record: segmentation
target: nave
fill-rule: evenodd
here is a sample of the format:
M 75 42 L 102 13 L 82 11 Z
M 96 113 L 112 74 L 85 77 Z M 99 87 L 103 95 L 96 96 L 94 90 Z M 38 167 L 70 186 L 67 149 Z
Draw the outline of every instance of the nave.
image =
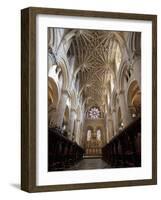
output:
M 109 165 L 104 161 L 100 158 L 84 158 L 84 159 L 80 161 L 80 162 L 69 168 L 69 170 L 82 170 L 97 169 L 101 169 L 110 168 L 110 165 Z
M 71 170 L 112 168 L 141 167 L 141 34 L 138 32 L 127 32 L 119 31 L 97 30 L 66 29 L 60 28 L 48 28 L 48 131 L 48 171 L 54 171 Z
M 114 137 L 111 141 L 102 147 L 101 152 L 101 156 L 89 156 L 86 154 L 84 149 L 75 142 L 71 142 L 70 140 L 65 137 L 59 128 L 49 129 L 48 146 L 48 153 L 49 151 L 48 158 L 49 164 L 48 170 L 51 171 L 74 170 L 91 169 L 117 168 L 134 167 L 139 167 L 141 162 L 141 119 L 139 118 L 133 122 L 125 129 L 119 132 L 119 134 Z

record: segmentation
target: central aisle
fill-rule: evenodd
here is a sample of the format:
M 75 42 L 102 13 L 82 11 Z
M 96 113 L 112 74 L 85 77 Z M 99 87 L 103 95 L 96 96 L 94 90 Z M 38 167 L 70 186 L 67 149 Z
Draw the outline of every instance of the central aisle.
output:
M 85 158 L 78 163 L 70 168 L 70 170 L 81 170 L 85 169 L 83 170 L 94 169 L 99 169 L 110 168 L 110 166 L 104 161 L 100 158 Z

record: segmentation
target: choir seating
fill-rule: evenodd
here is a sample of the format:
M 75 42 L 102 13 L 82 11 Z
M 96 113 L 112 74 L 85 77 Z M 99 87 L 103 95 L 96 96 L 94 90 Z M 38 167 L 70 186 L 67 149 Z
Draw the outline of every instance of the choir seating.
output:
M 55 171 L 64 170 L 68 168 L 73 165 L 79 161 L 83 158 L 84 151 L 82 147 L 80 147 L 77 143 L 72 141 L 67 138 L 66 133 L 62 129 L 58 127 L 53 127 L 55 128 L 49 128 L 48 135 L 48 171 Z
M 102 153 L 103 159 L 104 160 L 112 167 L 136 167 L 140 167 L 141 165 L 141 118 L 139 117 L 127 127 L 119 132 L 118 134 L 114 136 L 110 142 L 105 145 L 102 149 Z

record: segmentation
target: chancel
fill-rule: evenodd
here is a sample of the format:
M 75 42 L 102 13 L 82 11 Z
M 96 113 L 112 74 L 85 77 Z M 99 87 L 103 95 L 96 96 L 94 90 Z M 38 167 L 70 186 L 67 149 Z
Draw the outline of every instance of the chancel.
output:
M 134 167 L 141 167 L 141 32 L 131 32 L 100 30 L 89 30 L 54 28 L 48 28 L 48 128 L 48 171 L 71 170 L 96 169 Z

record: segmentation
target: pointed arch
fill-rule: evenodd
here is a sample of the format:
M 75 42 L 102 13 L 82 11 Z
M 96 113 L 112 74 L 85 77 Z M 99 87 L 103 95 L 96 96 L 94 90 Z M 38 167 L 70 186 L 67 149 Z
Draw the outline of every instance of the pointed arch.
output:
M 120 47 L 121 53 L 124 54 L 125 54 L 125 51 L 127 55 L 129 55 L 128 48 L 124 38 L 122 37 L 124 36 L 120 36 L 122 35 L 118 32 L 113 32 L 113 34 L 114 34 L 117 41 Z

